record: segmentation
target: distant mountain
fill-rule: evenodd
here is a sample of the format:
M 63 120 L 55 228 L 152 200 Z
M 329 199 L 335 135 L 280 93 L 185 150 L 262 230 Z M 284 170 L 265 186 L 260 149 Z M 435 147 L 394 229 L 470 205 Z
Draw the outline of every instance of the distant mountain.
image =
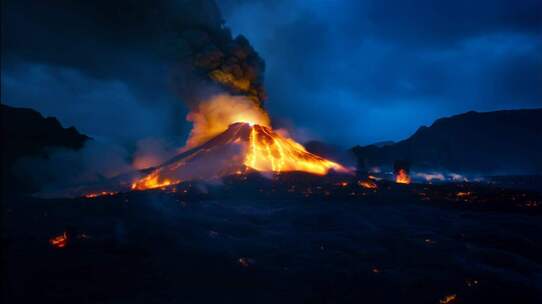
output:
M 350 166 L 354 164 L 355 162 L 352 152 L 345 148 L 337 145 L 330 144 L 316 140 L 312 140 L 305 143 L 304 142 L 304 146 L 309 152 L 340 163 L 343 165 Z
M 38 112 L 32 109 L 11 107 L 1 104 L 1 108 L 2 127 L 1 131 L 2 137 L 2 186 L 4 190 L 29 191 L 35 191 L 37 186 L 31 184 L 24 178 L 19 176 L 13 172 L 13 166 L 17 160 L 23 157 L 37 157 L 48 158 L 49 148 L 64 148 L 76 150 L 82 148 L 85 142 L 91 138 L 87 136 L 79 133 L 74 127 L 64 128 L 62 126 L 56 118 L 50 117 L 45 118 Z
M 357 158 L 360 169 L 376 166 L 392 166 L 395 160 L 408 160 L 414 168 L 448 170 L 467 173 L 472 172 L 487 174 L 521 174 L 542 173 L 542 109 L 530 109 L 528 110 L 509 110 L 490 112 L 469 112 L 436 120 L 430 127 L 423 126 L 407 139 L 396 143 L 383 146 L 370 145 L 361 147 L 357 146 L 352 149 Z
M 378 142 L 371 144 L 378 147 L 381 147 L 393 144 L 396 142 L 393 141 L 382 141 Z

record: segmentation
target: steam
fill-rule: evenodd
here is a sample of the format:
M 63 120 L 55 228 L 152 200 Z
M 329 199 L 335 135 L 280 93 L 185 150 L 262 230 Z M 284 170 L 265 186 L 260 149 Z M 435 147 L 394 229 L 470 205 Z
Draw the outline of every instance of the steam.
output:
M 138 170 L 160 165 L 178 153 L 178 149 L 162 139 L 154 138 L 146 138 L 137 142 L 136 150 L 132 153 L 124 147 L 115 143 L 97 140 L 91 140 L 86 142 L 83 148 L 76 150 L 64 148 L 50 148 L 45 150 L 43 156 L 25 157 L 18 160 L 14 166 L 13 171 L 17 178 L 26 181 L 30 184 L 36 186 L 37 196 L 44 197 L 72 197 L 84 195 L 90 192 L 109 191 L 117 192 L 125 189 L 123 185 L 133 174 L 137 174 Z
M 157 166 L 161 164 L 169 159 L 175 155 L 179 151 L 174 146 L 165 140 L 160 138 L 145 138 L 138 141 L 136 145 L 136 150 L 133 155 L 133 160 L 132 165 L 134 169 L 139 170 Z
M 173 88 L 191 112 L 187 115 L 187 120 L 194 124 L 186 144 L 185 149 L 196 146 L 226 130 L 231 123 L 242 121 L 270 127 L 270 118 L 263 108 L 263 102 L 266 97 L 263 86 L 264 62 L 250 44 L 246 38 L 241 35 L 234 37 L 226 26 L 215 2 L 211 0 L 199 1 L 190 0 L 165 4 L 152 11 L 142 9 L 141 16 L 147 16 L 142 23 L 138 22 L 133 26 L 142 26 L 141 38 L 145 45 L 154 45 L 152 52 L 157 52 L 161 62 L 171 67 Z M 94 184 L 109 184 L 120 175 L 137 174 L 139 170 L 160 165 L 180 152 L 162 139 L 148 138 L 137 141 L 135 150 L 125 148 L 120 144 L 102 142 L 95 140 L 86 143 L 82 149 L 76 151 L 58 148 L 46 150 L 45 157 L 28 157 L 19 160 L 15 171 L 24 179 L 29 179 L 43 191 L 50 192 Z M 209 166 L 210 171 L 213 166 L 208 162 L 199 166 Z M 230 150 L 224 153 L 234 154 Z
M 429 182 L 432 182 L 433 180 L 438 181 L 445 181 L 446 179 L 446 178 L 443 173 L 437 172 L 426 173 L 422 172 L 419 172 L 415 174 L 415 176 Z
M 117 144 L 102 142 L 92 140 L 86 142 L 84 147 L 79 150 L 73 150 L 62 148 L 47 149 L 46 153 L 47 157 L 27 157 L 19 159 L 14 166 L 14 172 L 18 178 L 26 180 L 39 187 L 41 194 L 45 194 L 59 192 L 68 195 L 69 190 L 84 185 L 94 184 L 106 181 L 110 178 L 132 170 L 129 160 L 129 154 L 127 150 Z
M 225 94 L 222 94 L 211 97 L 209 100 L 199 103 L 195 109 L 187 115 L 187 120 L 193 122 L 193 128 L 190 134 L 185 148 L 191 148 L 199 145 L 226 130 L 230 124 L 237 122 L 247 122 L 251 124 L 257 124 L 265 126 L 270 126 L 270 119 L 268 114 L 260 107 L 255 104 L 250 98 L 242 96 L 232 96 Z

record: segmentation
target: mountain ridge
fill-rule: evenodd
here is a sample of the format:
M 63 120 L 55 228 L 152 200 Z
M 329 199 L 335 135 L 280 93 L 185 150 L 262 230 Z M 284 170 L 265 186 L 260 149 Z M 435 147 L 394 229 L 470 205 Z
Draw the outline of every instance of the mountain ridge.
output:
M 448 170 L 464 172 L 505 173 L 542 173 L 542 159 L 540 151 L 542 147 L 542 109 L 503 110 L 488 112 L 480 112 L 472 111 L 438 119 L 429 126 L 422 126 L 408 138 L 394 144 L 378 147 L 374 145 L 363 146 L 355 146 L 351 150 L 356 156 L 358 163 L 358 169 L 364 170 L 372 166 L 392 166 L 395 160 L 407 160 L 415 167 L 426 169 Z
M 2 187 L 6 190 L 13 191 L 34 192 L 40 187 L 30 182 L 31 179 L 20 176 L 21 172 L 14 172 L 13 167 L 18 160 L 24 157 L 48 158 L 51 148 L 63 148 L 73 150 L 78 150 L 82 148 L 87 141 L 92 139 L 89 136 L 82 134 L 73 126 L 64 128 L 56 118 L 52 117 L 45 117 L 37 111 L 29 108 L 19 108 L 1 104 L 0 106 L 2 122 L 2 128 L 1 132 L 3 145 L 2 150 Z

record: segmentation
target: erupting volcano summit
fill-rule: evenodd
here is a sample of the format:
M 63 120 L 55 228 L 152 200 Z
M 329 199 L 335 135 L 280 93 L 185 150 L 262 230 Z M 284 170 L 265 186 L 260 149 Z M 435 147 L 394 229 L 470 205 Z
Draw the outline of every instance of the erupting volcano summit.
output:
M 180 154 L 162 165 L 153 169 L 151 173 L 133 183 L 131 189 L 140 190 L 162 187 L 175 184 L 184 180 L 195 179 L 211 179 L 234 174 L 241 174 L 251 170 L 262 172 L 270 172 L 277 173 L 291 171 L 302 171 L 320 175 L 326 174 L 331 170 L 342 172 L 349 171 L 339 164 L 308 152 L 303 146 L 292 139 L 275 132 L 271 128 L 257 124 L 253 125 L 245 122 L 238 122 L 232 124 L 222 133 L 203 144 Z

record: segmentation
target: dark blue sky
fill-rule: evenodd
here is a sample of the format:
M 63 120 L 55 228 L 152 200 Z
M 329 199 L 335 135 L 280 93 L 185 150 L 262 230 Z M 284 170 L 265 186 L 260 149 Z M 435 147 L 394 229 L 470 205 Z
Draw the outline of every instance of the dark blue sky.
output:
M 245 35 L 266 63 L 265 83 L 269 97 L 266 106 L 276 124 L 287 127 L 303 139 L 318 139 L 344 146 L 405 138 L 423 124 L 429 124 L 437 118 L 471 110 L 485 111 L 503 109 L 542 107 L 542 0 L 508 1 L 385 1 L 222 0 L 217 3 L 232 33 Z M 156 52 L 169 37 L 170 29 L 162 27 L 164 16 L 154 16 L 165 10 L 177 20 L 203 14 L 208 8 L 183 1 L 141 1 L 130 12 L 118 5 L 102 1 L 97 4 L 74 5 L 62 0 L 54 6 L 40 5 L 40 1 L 7 1 L 3 3 L 1 99 L 3 103 L 36 108 L 45 114 L 59 117 L 64 124 L 73 125 L 93 136 L 125 140 L 187 134 L 189 127 L 184 121 L 186 109 L 173 92 L 168 61 Z

